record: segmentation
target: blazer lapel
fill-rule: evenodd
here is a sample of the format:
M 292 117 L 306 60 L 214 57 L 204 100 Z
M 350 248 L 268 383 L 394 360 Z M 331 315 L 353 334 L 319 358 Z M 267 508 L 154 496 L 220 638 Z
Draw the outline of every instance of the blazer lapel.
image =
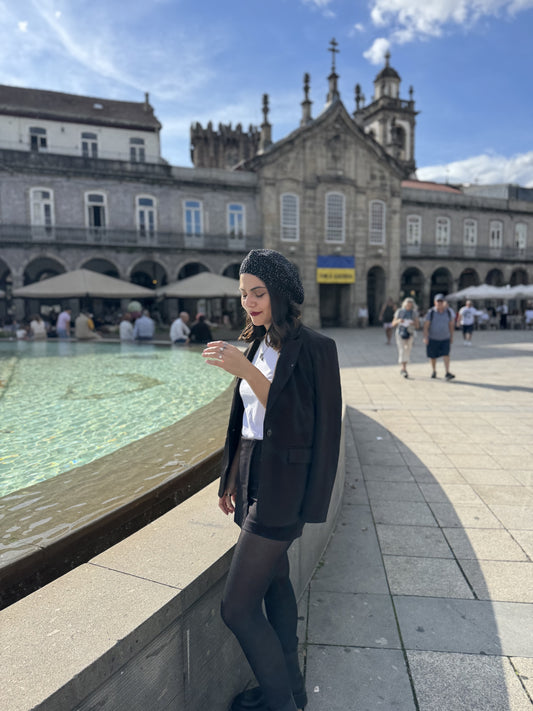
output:
M 289 340 L 283 344 L 277 364 L 273 381 L 269 391 L 267 404 L 267 408 L 271 406 L 285 385 L 292 373 L 295 366 L 302 343 L 301 338 L 297 337 Z

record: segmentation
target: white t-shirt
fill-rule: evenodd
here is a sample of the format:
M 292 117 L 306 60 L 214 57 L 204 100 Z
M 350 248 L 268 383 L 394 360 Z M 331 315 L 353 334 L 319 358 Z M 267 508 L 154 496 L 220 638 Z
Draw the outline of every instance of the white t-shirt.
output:
M 468 326 L 473 325 L 475 321 L 475 317 L 477 313 L 477 308 L 464 306 L 459 310 L 460 321 L 461 325 Z
M 172 323 L 170 331 L 170 339 L 173 343 L 177 340 L 186 340 L 190 334 L 190 330 L 188 326 L 183 322 L 181 318 L 178 318 Z
M 243 421 L 241 434 L 243 438 L 262 440 L 265 412 L 265 408 L 260 402 L 247 381 L 242 380 L 240 386 L 240 394 L 243 401 L 244 407 Z M 265 344 L 265 340 L 263 339 L 253 359 L 253 363 L 263 374 L 271 383 L 272 381 L 280 352 Z
M 134 341 L 133 332 L 133 326 L 131 322 L 126 320 L 120 322 L 119 328 L 119 332 L 120 340 L 130 341 Z

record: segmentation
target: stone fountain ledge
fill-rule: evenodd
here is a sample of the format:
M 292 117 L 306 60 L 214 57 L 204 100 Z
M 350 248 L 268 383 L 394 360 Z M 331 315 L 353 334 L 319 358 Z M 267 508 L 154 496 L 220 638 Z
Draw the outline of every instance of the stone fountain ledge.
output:
M 46 481 L 17 491 L 0 499 L 0 607 L 4 607 L 89 559 L 161 515 L 218 477 L 222 443 L 225 435 L 232 391 L 231 387 L 211 402 L 176 423 L 127 445 L 89 464 L 75 468 Z
M 211 484 L 142 529 L 58 579 L 0 612 L 0 681 L 3 711 L 92 711 L 99 708 L 109 711 L 160 711 L 174 709 L 225 711 L 231 697 L 249 681 L 249 670 L 234 639 L 219 618 L 219 603 L 238 528 L 217 509 L 217 482 Z M 293 581 L 298 595 L 303 592 L 329 539 L 340 506 L 344 482 L 344 442 L 328 522 L 318 525 L 308 525 L 290 550 Z

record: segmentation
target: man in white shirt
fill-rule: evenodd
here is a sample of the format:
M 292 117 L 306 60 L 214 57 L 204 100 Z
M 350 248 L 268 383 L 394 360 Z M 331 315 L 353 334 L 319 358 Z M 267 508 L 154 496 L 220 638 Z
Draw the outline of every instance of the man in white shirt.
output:
M 477 309 L 474 308 L 471 300 L 467 300 L 464 306 L 459 311 L 459 321 L 462 328 L 464 345 L 471 346 L 472 344 L 472 335 L 474 328 Z
M 121 341 L 134 341 L 132 319 L 130 312 L 125 312 L 119 326 L 119 335 Z
M 172 324 L 170 330 L 170 339 L 172 343 L 186 343 L 190 334 L 190 330 L 187 324 L 189 321 L 189 314 L 183 310 Z
M 71 317 L 72 311 L 70 308 L 65 308 L 59 315 L 57 319 L 56 326 L 56 330 L 58 338 L 70 338 L 71 321 Z

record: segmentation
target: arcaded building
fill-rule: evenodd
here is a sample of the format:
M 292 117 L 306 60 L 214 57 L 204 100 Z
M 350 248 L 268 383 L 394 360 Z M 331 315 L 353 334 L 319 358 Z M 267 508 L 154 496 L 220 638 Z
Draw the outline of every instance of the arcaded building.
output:
M 10 309 L 21 315 L 25 304 L 9 298 L 11 289 L 69 270 L 85 267 L 154 288 L 204 270 L 235 277 L 240 261 L 249 249 L 262 246 L 280 250 L 298 266 L 306 291 L 304 319 L 312 326 L 354 326 L 359 306 L 368 305 L 371 322 L 375 323 L 382 303 L 389 295 L 398 300 L 411 293 L 425 309 L 437 291 L 449 292 L 474 283 L 530 283 L 533 279 L 533 191 L 517 186 L 453 186 L 416 180 L 415 141 L 417 113 L 412 86 L 402 99 L 401 79 L 387 55 L 385 65 L 375 78 L 372 101 L 366 102 L 359 84 L 355 86 L 353 107 L 348 108 L 339 94 L 334 45 L 327 88 L 320 83 L 315 93 L 327 93 L 325 103 L 313 101 L 310 77 L 304 74 L 300 122 L 293 132 L 274 143 L 269 118 L 269 96 L 263 96 L 263 121 L 260 127 L 191 125 L 191 168 L 170 166 L 160 154 L 160 126 L 147 94 L 143 102 L 126 102 L 0 86 L 0 288 L 9 297 L 0 301 L 0 318 Z

